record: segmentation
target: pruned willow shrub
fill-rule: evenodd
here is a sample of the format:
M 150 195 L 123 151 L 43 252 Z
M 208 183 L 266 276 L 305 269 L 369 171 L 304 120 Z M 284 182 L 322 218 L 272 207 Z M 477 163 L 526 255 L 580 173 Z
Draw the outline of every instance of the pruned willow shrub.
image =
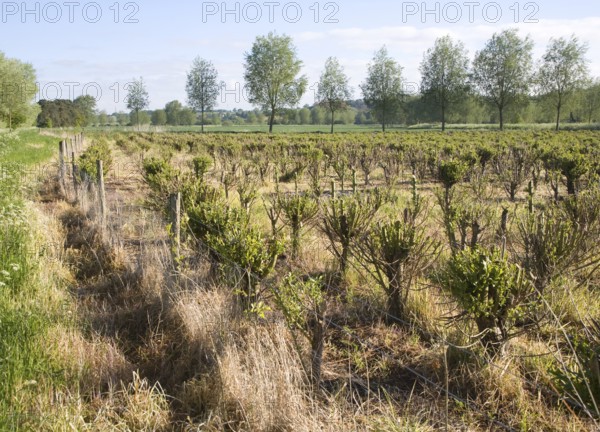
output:
M 521 319 L 527 311 L 533 289 L 522 268 L 515 264 L 511 263 L 497 251 L 478 248 L 468 248 L 453 255 L 449 260 L 441 276 L 442 286 L 451 294 L 463 311 L 460 316 L 470 318 L 475 322 L 481 343 L 489 353 L 496 353 L 502 344 L 512 336 L 511 331 L 517 321 Z
M 294 274 L 289 274 L 274 291 L 276 304 L 282 312 L 290 329 L 299 333 L 305 337 L 311 346 L 311 374 L 314 382 L 317 386 L 320 381 L 322 359 L 326 327 L 326 320 L 325 315 L 327 307 L 327 299 L 322 278 L 300 277 Z
M 279 255 L 283 252 L 284 244 L 279 240 L 266 238 L 260 230 L 245 223 L 229 221 L 220 234 L 208 233 L 206 239 L 209 247 L 219 254 L 225 267 L 229 266 L 233 270 L 242 270 L 241 288 L 237 292 L 243 305 L 246 310 L 259 310 L 261 306 L 260 296 L 261 292 L 261 281 L 268 276 L 274 269 Z
M 97 169 L 97 160 L 101 160 L 103 163 L 103 174 L 105 175 L 110 171 L 113 162 L 111 149 L 106 141 L 102 140 L 91 144 L 81 155 L 78 160 L 78 164 L 82 178 L 82 180 L 86 180 L 86 178 L 92 181 L 96 180 L 98 176 Z
M 297 184 L 296 182 L 295 193 L 286 195 L 282 194 L 278 194 L 278 204 L 281 210 L 281 214 L 285 225 L 289 226 L 291 233 L 291 250 L 293 259 L 298 258 L 300 251 L 302 230 L 305 225 L 315 219 L 318 213 L 319 208 L 318 203 L 315 197 L 309 194 L 303 194 L 299 193 Z
M 408 295 L 411 288 L 424 271 L 434 263 L 439 251 L 439 244 L 428 236 L 422 222 L 426 208 L 422 199 L 416 192 L 416 179 L 413 175 L 413 197 L 409 206 L 405 209 L 403 217 L 393 220 L 374 223 L 368 231 L 358 240 L 355 253 L 363 267 L 386 293 L 387 307 L 387 313 L 393 318 L 406 319 L 407 311 L 405 310 Z
M 361 237 L 368 228 L 379 209 L 383 205 L 385 197 L 379 190 L 368 193 L 360 193 L 349 195 L 336 196 L 333 190 L 333 197 L 323 202 L 323 208 L 320 223 L 320 228 L 327 238 L 339 265 L 339 273 L 342 278 L 346 275 L 352 247 L 357 239 Z

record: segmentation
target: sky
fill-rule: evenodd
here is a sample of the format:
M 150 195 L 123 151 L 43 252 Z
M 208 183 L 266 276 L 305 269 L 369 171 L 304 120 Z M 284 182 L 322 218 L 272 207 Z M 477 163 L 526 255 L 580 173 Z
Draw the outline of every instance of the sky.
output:
M 194 58 L 198 56 L 213 62 L 225 87 L 217 102 L 217 109 L 251 108 L 244 90 L 244 54 L 249 51 L 256 37 L 271 32 L 291 36 L 309 82 L 309 89 L 299 105 L 313 104 L 316 85 L 327 57 L 336 56 L 349 78 L 356 99 L 361 98 L 359 85 L 364 81 L 369 63 L 377 50 L 386 45 L 389 54 L 402 66 L 407 92 L 417 91 L 420 80 L 419 68 L 424 52 L 434 44 L 436 38 L 447 35 L 464 42 L 471 59 L 493 34 L 508 28 L 517 28 L 521 36 L 529 35 L 535 43 L 534 56 L 538 60 L 542 56 L 550 39 L 574 35 L 589 45 L 587 56 L 591 75 L 600 77 L 600 43 L 595 43 L 600 31 L 600 2 L 590 0 L 550 1 L 413 1 L 365 0 L 309 1 L 264 0 L 250 1 L 156 1 L 54 1 L 0 1 L 0 49 L 6 56 L 31 63 L 36 70 L 39 84 L 37 99 L 73 99 L 82 95 L 90 95 L 96 98 L 98 108 L 107 112 L 126 111 L 125 99 L 127 83 L 142 76 L 150 96 L 150 109 L 162 108 L 167 102 L 177 99 L 186 104 L 185 80 Z

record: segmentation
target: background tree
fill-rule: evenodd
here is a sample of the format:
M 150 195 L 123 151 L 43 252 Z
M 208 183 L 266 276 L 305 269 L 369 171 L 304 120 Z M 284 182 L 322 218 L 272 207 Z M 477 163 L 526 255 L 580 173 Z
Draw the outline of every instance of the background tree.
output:
M 81 127 L 88 126 L 94 122 L 96 115 L 96 99 L 92 96 L 88 95 L 84 95 L 77 98 L 73 101 L 77 118 L 76 121 L 76 125 Z
M 86 126 L 94 122 L 100 120 L 101 114 L 97 118 L 95 112 L 95 106 L 96 102 L 94 98 L 90 96 L 81 96 L 73 101 L 61 99 L 51 100 L 43 100 L 39 101 L 40 112 L 37 118 L 37 123 L 38 127 L 77 127 Z M 104 118 L 101 119 L 101 125 L 105 125 L 107 121 L 106 113 L 104 113 Z
M 582 89 L 581 100 L 581 104 L 583 115 L 586 121 L 591 124 L 595 118 L 597 121 L 600 108 L 600 79 L 596 78 L 596 79 L 588 81 L 584 89 Z
M 106 112 L 104 111 L 100 111 L 96 117 L 96 125 L 99 126 L 105 126 L 109 124 L 109 118 Z
M 219 92 L 219 83 L 217 82 L 218 74 L 216 69 L 211 62 L 196 56 L 191 69 L 187 76 L 186 90 L 189 104 L 194 110 L 201 112 L 201 124 L 202 132 L 204 132 L 205 115 L 205 111 L 213 109 L 216 103 Z
M 121 112 L 117 113 L 116 114 L 117 121 L 119 125 L 120 126 L 126 126 L 130 122 L 130 118 L 129 114 Z
M 351 89 L 348 84 L 348 78 L 344 73 L 343 68 L 335 57 L 330 57 L 326 60 L 325 69 L 321 75 L 318 87 L 317 96 L 318 103 L 329 111 L 331 115 L 331 133 L 334 133 L 334 126 L 335 112 L 346 108 L 346 101 L 350 99 L 352 95 Z
M 167 115 L 165 110 L 164 109 L 161 109 L 153 111 L 151 120 L 153 125 L 161 126 L 167 124 Z
M 382 126 L 382 130 L 385 132 L 386 123 L 397 113 L 401 105 L 403 94 L 402 83 L 403 85 L 402 70 L 403 68 L 394 60 L 388 56 L 387 48 L 385 46 L 376 52 L 372 62 L 368 67 L 368 75 L 365 82 L 360 86 L 366 105 L 373 110 L 375 115 L 378 119 Z
M 306 106 L 299 110 L 300 124 L 305 125 L 307 125 L 311 123 L 311 112 L 309 108 Z
M 518 36 L 516 28 L 494 34 L 482 51 L 477 52 L 473 63 L 472 80 L 480 94 L 491 105 L 498 109 L 500 129 L 504 128 L 504 113 L 506 108 L 519 102 L 526 100 L 530 87 L 533 43 L 529 37 L 523 39 Z
M 147 125 L 151 123 L 151 115 L 149 112 L 145 111 L 131 111 L 130 115 L 129 116 L 129 123 L 132 125 Z
M 165 105 L 165 110 L 167 117 L 167 124 L 174 126 L 179 125 L 180 117 L 180 113 L 184 106 L 178 100 L 174 100 L 169 102 Z
M 467 53 L 462 42 L 453 42 L 450 36 L 445 36 L 435 41 L 435 45 L 426 52 L 420 67 L 422 78 L 421 84 L 423 96 L 433 102 L 440 110 L 443 131 L 445 130 L 447 113 L 455 102 L 459 102 L 466 97 L 468 89 L 467 81 L 468 77 L 468 61 Z
M 195 124 L 197 120 L 197 113 L 193 109 L 186 107 L 184 108 L 183 108 L 179 114 L 179 124 L 182 125 L 190 126 Z
M 33 104 L 33 100 L 37 90 L 35 71 L 31 64 L 24 63 L 16 59 L 12 59 L 6 58 L 2 52 L 0 52 L 0 118 L 5 122 L 9 129 L 13 129 L 34 119 L 38 112 L 38 106 Z
M 318 106 L 315 106 L 311 108 L 311 124 L 316 125 L 325 123 L 325 116 L 326 114 L 322 108 Z
M 244 76 L 249 93 L 249 101 L 270 112 L 269 125 L 269 132 L 272 132 L 276 112 L 285 107 L 297 105 L 307 86 L 307 79 L 304 75 L 297 77 L 301 69 L 302 63 L 297 57 L 296 50 L 290 37 L 284 35 L 278 36 L 271 32 L 266 37 L 258 36 L 255 41 L 250 52 L 245 54 L 245 72 Z
M 127 108 L 131 110 L 135 113 L 135 124 L 140 125 L 140 117 L 139 112 L 145 108 L 149 105 L 149 96 L 144 84 L 142 76 L 139 80 L 135 79 L 132 82 L 129 87 L 126 99 Z
M 585 56 L 588 48 L 586 44 L 580 44 L 575 36 L 571 36 L 569 40 L 562 37 L 557 39 L 552 38 L 542 59 L 536 78 L 540 93 L 551 101 L 556 110 L 556 130 L 558 131 L 560 127 L 560 122 L 561 110 L 565 104 L 574 93 L 585 84 L 588 74 L 587 62 Z

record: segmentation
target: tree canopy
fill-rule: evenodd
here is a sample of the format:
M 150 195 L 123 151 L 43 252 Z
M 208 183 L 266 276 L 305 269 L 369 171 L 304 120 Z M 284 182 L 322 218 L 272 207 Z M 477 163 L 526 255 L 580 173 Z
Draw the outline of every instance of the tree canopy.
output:
M 536 78 L 536 82 L 542 95 L 551 101 L 556 110 L 556 130 L 559 130 L 560 124 L 561 109 L 568 100 L 577 90 L 585 85 L 588 74 L 587 62 L 585 56 L 587 49 L 587 45 L 581 43 L 573 36 L 568 40 L 563 37 L 551 40 L 543 57 Z
M 145 108 L 149 105 L 149 96 L 142 77 L 141 76 L 139 80 L 135 79 L 132 82 L 129 87 L 126 99 L 127 108 L 133 111 L 135 115 L 133 123 L 137 124 L 137 125 L 141 124 L 139 112 Z
M 488 103 L 498 109 L 500 129 L 504 128 L 504 112 L 507 107 L 527 100 L 531 83 L 531 76 L 533 43 L 529 37 L 520 38 L 516 29 L 509 29 L 493 35 L 482 50 L 477 52 L 473 64 L 472 80 L 480 94 Z
M 388 54 L 387 48 L 385 46 L 375 53 L 372 63 L 369 64 L 367 77 L 361 88 L 366 105 L 371 108 L 382 126 L 384 133 L 386 127 L 400 108 L 404 94 L 403 89 L 403 78 L 402 74 L 403 68 L 393 59 Z
M 250 52 L 245 53 L 245 72 L 244 76 L 249 96 L 249 102 L 259 106 L 263 109 L 270 112 L 269 123 L 269 132 L 272 132 L 275 116 L 278 111 L 286 107 L 292 107 L 298 104 L 307 87 L 307 79 L 304 75 L 298 77 L 303 63 L 298 59 L 295 46 L 293 45 L 291 37 L 285 35 L 279 36 L 272 32 L 266 36 L 258 36 L 253 45 Z
M 18 127 L 29 122 L 33 122 L 38 112 L 38 108 L 33 101 L 37 91 L 36 76 L 35 70 L 31 64 L 22 62 L 16 59 L 8 58 L 0 51 L 0 118 L 6 125 L 10 129 Z
M 187 77 L 186 90 L 189 104 L 192 108 L 201 113 L 201 124 L 202 132 L 204 132 L 204 115 L 206 110 L 210 110 L 215 106 L 219 92 L 218 73 L 211 61 L 196 57 L 193 63 L 192 68 L 188 73 Z
M 468 87 L 468 68 L 469 62 L 464 44 L 460 41 L 455 43 L 448 35 L 443 37 L 436 39 L 434 47 L 429 49 L 424 55 L 420 70 L 422 76 L 421 91 L 426 100 L 430 100 L 439 108 L 442 124 L 442 130 L 445 130 L 447 114 L 454 104 L 467 97 Z
M 335 112 L 345 108 L 348 100 L 352 97 L 352 92 L 348 83 L 348 78 L 344 72 L 343 68 L 335 57 L 329 57 L 325 64 L 325 68 L 320 77 L 317 94 L 317 99 L 320 105 L 328 109 L 331 115 L 331 134 L 334 130 Z
M 37 127 L 82 127 L 87 126 L 96 120 L 95 112 L 96 100 L 90 95 L 77 97 L 74 101 L 62 99 L 50 100 L 43 100 L 39 101 L 40 111 L 37 117 Z

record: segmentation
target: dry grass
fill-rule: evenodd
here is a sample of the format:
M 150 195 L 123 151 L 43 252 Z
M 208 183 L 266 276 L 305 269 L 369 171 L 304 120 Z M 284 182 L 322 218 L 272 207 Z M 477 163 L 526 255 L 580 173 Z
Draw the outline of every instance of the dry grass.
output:
M 249 326 L 245 328 L 242 336 L 230 338 L 217 358 L 217 364 L 213 373 L 203 379 L 190 381 L 184 386 L 182 399 L 188 408 L 204 407 L 203 412 L 209 413 L 212 418 L 208 424 L 219 429 L 227 426 L 233 430 L 264 431 L 280 430 L 285 431 L 313 431 L 321 428 L 315 403 L 308 396 L 307 381 L 296 353 L 289 347 L 286 330 L 279 326 L 270 329 Z
M 121 383 L 115 385 L 95 399 L 88 400 L 74 393 L 57 392 L 50 404 L 39 406 L 43 419 L 38 430 L 47 431 L 68 430 L 101 432 L 105 431 L 116 432 L 132 432 L 136 431 L 153 432 L 172 430 L 172 426 L 168 400 L 159 386 L 149 384 L 147 380 L 140 378 L 135 372 L 130 379 L 129 384 Z

